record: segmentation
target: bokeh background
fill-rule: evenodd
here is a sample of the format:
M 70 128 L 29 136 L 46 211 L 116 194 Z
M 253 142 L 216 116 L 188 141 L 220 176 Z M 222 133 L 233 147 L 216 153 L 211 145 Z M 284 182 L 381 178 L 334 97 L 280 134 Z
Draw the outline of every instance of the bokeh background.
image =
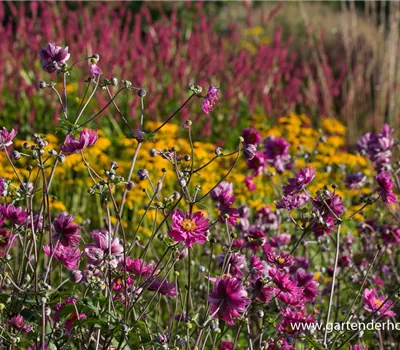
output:
M 186 131 L 180 127 L 185 119 L 192 120 L 195 139 L 196 163 L 200 165 L 213 157 L 216 145 L 232 151 L 244 127 L 255 127 L 265 137 L 273 135 L 286 137 L 291 143 L 291 150 L 296 152 L 300 145 L 304 152 L 311 152 L 322 135 L 328 137 L 317 158 L 316 168 L 330 166 L 326 181 L 333 181 L 341 175 L 334 170 L 346 166 L 358 171 L 366 166 L 364 159 L 354 154 L 351 146 L 364 131 L 378 132 L 385 121 L 395 128 L 399 127 L 399 31 L 400 3 L 373 1 L 289 2 L 0 2 L 0 125 L 18 130 L 20 139 L 14 146 L 21 151 L 24 141 L 30 141 L 32 132 L 43 133 L 56 150 L 65 135 L 54 132 L 62 109 L 51 89 L 39 90 L 38 81 L 56 82 L 61 91 L 61 76 L 44 72 L 40 66 L 39 51 L 50 41 L 69 48 L 71 55 L 69 64 L 95 53 L 100 55 L 99 65 L 105 78 L 125 79 L 146 90 L 145 111 L 146 129 L 152 130 L 178 108 L 188 96 L 187 84 L 196 83 L 207 89 L 209 84 L 220 86 L 221 94 L 216 108 L 208 115 L 200 111 L 200 101 L 195 101 L 185 108 L 163 132 L 157 135 L 157 142 L 146 144 L 145 151 L 178 146 L 182 153 L 190 151 Z M 80 218 L 92 217 L 101 223 L 100 205 L 84 194 L 91 182 L 79 155 L 68 156 L 65 166 L 57 168 L 57 191 L 52 198 L 54 208 L 68 211 Z M 112 160 L 119 162 L 121 174 L 126 174 L 134 151 L 132 139 L 126 138 L 128 131 L 112 105 L 89 127 L 99 129 L 101 137 L 88 156 L 88 160 L 100 170 L 108 168 Z M 234 178 L 227 179 L 237 183 L 236 195 L 257 207 L 268 199 L 274 200 L 274 187 L 259 179 L 256 193 L 251 193 L 245 185 L 246 165 L 242 160 Z M 85 87 L 84 80 L 90 76 L 89 66 L 84 62 L 73 70 L 67 85 L 69 114 L 75 114 L 81 101 Z M 128 93 L 118 96 L 118 106 L 134 129 L 139 125 L 140 105 L 136 95 Z M 218 182 L 231 160 L 222 160 L 196 181 L 206 190 Z M 126 219 L 127 225 L 142 213 L 145 194 L 141 191 L 135 191 L 128 200 L 130 211 Z M 84 118 L 88 118 L 102 108 L 109 100 L 107 92 L 100 90 L 92 101 Z M 138 165 L 156 173 L 167 164 L 159 160 L 153 161 L 142 151 Z M 16 165 L 26 177 L 29 161 L 23 157 Z M 4 176 L 14 176 L 4 156 L 1 161 Z

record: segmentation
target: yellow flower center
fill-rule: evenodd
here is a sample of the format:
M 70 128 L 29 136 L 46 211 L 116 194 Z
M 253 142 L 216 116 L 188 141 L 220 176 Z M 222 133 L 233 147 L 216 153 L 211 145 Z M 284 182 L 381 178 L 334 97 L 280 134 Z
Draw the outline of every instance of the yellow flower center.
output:
M 181 224 L 182 228 L 186 231 L 191 231 L 189 232 L 196 230 L 197 227 L 194 221 L 189 219 L 184 219 Z
M 279 264 L 281 264 L 285 263 L 285 259 L 282 257 L 277 257 L 276 260 Z
M 377 299 L 376 301 L 375 299 L 375 303 L 379 308 L 383 303 L 383 302 Z

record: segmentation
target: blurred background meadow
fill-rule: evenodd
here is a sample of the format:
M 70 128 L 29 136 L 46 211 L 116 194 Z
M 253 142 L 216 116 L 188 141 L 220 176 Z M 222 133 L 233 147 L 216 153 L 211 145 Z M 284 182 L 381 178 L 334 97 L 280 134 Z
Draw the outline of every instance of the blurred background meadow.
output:
M 233 150 L 244 128 L 253 127 L 260 131 L 263 138 L 269 135 L 283 136 L 290 142 L 292 151 L 312 152 L 322 136 L 326 139 L 312 165 L 326 173 L 326 179 L 332 182 L 340 178 L 340 168 L 368 171 L 365 159 L 355 153 L 351 145 L 365 131 L 378 132 L 386 122 L 396 129 L 399 125 L 399 27 L 400 3 L 383 1 L 279 2 L 11 2 L 0 2 L 0 125 L 18 130 L 20 140 L 14 144 L 21 151 L 24 141 L 30 141 L 34 132 L 45 135 L 50 144 L 58 149 L 60 136 L 55 132 L 61 112 L 58 98 L 48 90 L 38 89 L 38 81 L 53 79 L 57 88 L 62 89 L 61 77 L 42 72 L 38 51 L 50 41 L 68 47 L 73 61 L 96 53 L 100 55 L 99 65 L 105 78 L 129 79 L 133 85 L 146 89 L 145 108 L 145 129 L 152 130 L 178 108 L 187 98 L 187 86 L 192 82 L 206 89 L 210 83 L 221 87 L 220 101 L 211 115 L 203 114 L 197 102 L 183 109 L 179 116 L 158 135 L 155 144 L 145 143 L 144 148 L 164 149 L 178 145 L 182 154 L 191 150 L 182 123 L 189 119 L 193 122 L 196 162 L 199 166 L 212 158 L 217 145 L 228 151 Z M 91 181 L 78 154 L 68 156 L 64 166 L 57 168 L 58 193 L 52 199 L 54 209 L 68 211 L 82 220 L 92 216 L 101 222 L 99 202 L 88 201 L 83 195 Z M 90 128 L 98 128 L 101 137 L 88 155 L 88 161 L 100 169 L 109 168 L 111 161 L 117 161 L 123 174 L 127 172 L 134 150 L 131 139 L 125 138 L 128 133 L 116 109 L 112 105 Z M 268 180 L 256 178 L 257 191 L 251 191 L 246 184 L 246 165 L 244 159 L 228 180 L 236 183 L 235 193 L 239 200 L 246 199 L 256 209 L 274 194 L 280 179 L 272 173 Z M 89 69 L 73 70 L 73 82 L 67 85 L 69 111 L 77 111 L 85 89 L 84 80 L 90 77 Z M 140 99 L 131 94 L 120 94 L 118 106 L 134 128 L 139 126 Z M 196 179 L 206 192 L 223 176 L 230 161 L 223 159 L 212 164 L 206 177 Z M 145 192 L 136 191 L 128 196 L 129 213 L 124 219 L 127 226 L 142 214 Z M 153 163 L 143 150 L 136 167 L 160 173 L 162 167 L 170 167 L 158 157 Z M 93 115 L 109 101 L 107 91 L 100 91 L 89 104 Z M 12 177 L 13 171 L 1 153 L 2 176 Z M 17 166 L 27 178 L 30 159 L 21 158 Z M 296 159 L 296 165 L 301 166 L 305 159 Z M 146 186 L 138 183 L 140 190 Z

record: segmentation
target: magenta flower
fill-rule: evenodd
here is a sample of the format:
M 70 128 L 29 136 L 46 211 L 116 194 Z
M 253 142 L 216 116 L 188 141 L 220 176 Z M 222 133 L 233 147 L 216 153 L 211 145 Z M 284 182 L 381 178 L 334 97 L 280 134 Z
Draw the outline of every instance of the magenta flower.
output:
M 328 235 L 333 231 L 334 227 L 334 218 L 330 216 L 326 216 L 323 220 L 325 220 L 321 223 L 322 222 L 317 222 L 312 228 L 312 230 L 316 238 L 318 238 L 325 235 Z
M 9 146 L 13 143 L 13 139 L 14 139 L 16 135 L 16 132 L 13 128 L 9 133 L 8 131 L 4 126 L 3 128 L 0 132 L 0 149 L 2 149 Z
M 98 55 L 94 55 L 89 61 L 90 70 L 93 76 L 97 76 L 102 74 L 102 73 L 101 69 L 97 65 L 99 57 Z M 96 56 L 97 56 L 97 58 L 93 57 Z
M 291 157 L 289 153 L 289 149 L 290 145 L 284 138 L 280 138 L 271 136 L 264 140 L 265 154 L 267 163 L 275 167 L 278 173 L 282 173 L 286 168 L 291 159 Z
M 279 270 L 272 269 L 268 272 L 273 281 L 276 287 L 275 293 L 278 297 L 281 300 L 288 304 L 295 305 L 299 305 L 303 303 L 303 299 L 304 297 L 303 293 L 303 289 L 298 286 L 296 282 L 292 281 L 289 274 L 282 272 Z
M 65 213 L 61 213 L 53 222 L 54 231 L 53 238 L 52 236 L 53 241 L 59 241 L 63 245 L 69 247 L 77 247 L 79 243 L 80 238 L 79 231 L 81 228 L 79 225 L 73 224 L 75 217 Z
M 154 265 L 150 264 L 146 265 L 143 259 L 133 258 L 127 257 L 126 260 L 126 264 L 124 260 L 122 260 L 122 266 L 126 266 L 126 270 L 133 273 L 133 274 L 137 276 L 150 277 L 152 274 L 154 270 Z
M 11 221 L 11 223 L 19 225 L 25 222 L 27 215 L 26 211 L 21 208 L 23 207 L 16 207 L 12 204 L 5 204 L 5 203 L 0 206 L 0 213 L 3 217 L 4 218 L 10 221 Z
M 255 281 L 262 277 L 264 273 L 264 267 L 263 263 L 259 257 L 255 255 L 252 255 L 251 257 L 249 269 L 250 271 L 249 280 L 251 281 Z
M 233 350 L 233 343 L 229 341 L 223 341 L 220 346 L 219 350 Z
M 253 287 L 253 292 L 254 298 L 258 300 L 258 301 L 266 304 L 270 302 L 273 297 L 274 293 L 274 291 L 272 287 L 264 284 L 261 279 L 259 279 L 254 282 Z
M 255 153 L 253 158 L 249 159 L 247 159 L 247 167 L 248 169 L 253 170 L 253 176 L 255 177 L 259 175 L 265 171 L 266 166 L 266 162 L 265 155 L 260 151 L 259 151 Z
M 318 195 L 313 202 L 314 207 L 318 209 L 321 214 L 324 218 L 330 217 L 335 218 L 335 214 L 339 218 L 344 212 L 344 206 L 342 202 L 342 198 L 338 195 L 330 191 L 327 191 L 326 196 L 324 194 L 324 200 Z
M 278 327 L 278 331 L 283 332 L 289 334 L 296 334 L 304 330 L 301 329 L 301 325 L 310 324 L 314 323 L 316 321 L 312 317 L 304 314 L 304 311 L 295 311 L 289 308 L 285 308 L 281 313 L 282 319 Z M 296 324 L 296 327 L 293 326 Z
M 246 186 L 249 191 L 253 191 L 256 190 L 256 185 L 252 176 L 246 176 L 245 180 L 245 184 Z
M 305 300 L 312 302 L 316 301 L 315 300 L 315 297 L 321 293 L 318 290 L 318 284 L 314 279 L 314 275 L 313 273 L 309 273 L 305 270 L 301 268 L 296 271 L 295 277 L 297 282 L 297 283 L 300 288 L 303 288 L 303 292 Z
M 235 197 L 230 195 L 229 190 L 225 190 L 220 193 L 217 199 L 218 203 L 217 204 L 217 208 L 219 209 L 220 213 L 219 217 L 220 221 L 224 223 L 226 221 L 229 225 L 234 226 L 236 222 L 239 217 L 239 213 L 237 208 L 233 208 L 231 207 L 235 201 Z
M 68 50 L 68 46 L 63 49 L 61 46 L 58 46 L 54 43 L 48 43 L 44 49 L 40 50 L 41 63 L 42 67 L 46 72 L 51 73 L 61 69 L 62 66 L 67 62 L 70 57 Z
M 293 210 L 298 208 L 302 206 L 310 200 L 310 198 L 304 193 L 299 193 L 301 194 L 287 195 L 282 197 L 280 201 L 275 201 L 276 208 L 280 209 Z
M 396 203 L 397 201 L 396 195 L 392 192 L 393 184 L 390 173 L 384 171 L 377 175 L 375 178 L 379 186 L 376 190 L 380 195 L 384 203 L 388 204 L 392 203 Z
M 82 319 L 86 319 L 87 318 L 85 314 L 79 314 L 78 312 L 74 311 L 71 316 L 67 319 L 65 323 L 66 333 L 69 336 L 76 320 Z M 64 307 L 69 304 L 76 304 L 76 300 L 69 297 L 64 301 L 66 302 L 59 303 L 53 308 L 54 312 L 54 321 L 59 322 L 61 317 L 61 313 Z
M 279 269 L 283 269 L 283 268 L 291 266 L 293 263 L 293 259 L 289 254 L 273 252 L 271 253 L 267 253 L 266 256 L 266 260 L 270 263 L 274 265 Z
M 224 271 L 228 271 L 226 273 L 231 275 L 234 277 L 242 277 L 243 275 L 242 269 L 244 268 L 245 264 L 245 256 L 239 253 L 235 253 L 229 254 L 227 258 L 226 259 L 226 255 L 222 253 L 217 258 L 217 265 L 218 267 L 222 267 L 225 261 L 225 265 L 229 267 Z
M 69 154 L 79 153 L 86 148 L 94 145 L 98 138 L 97 130 L 85 129 L 81 131 L 79 140 L 71 136 L 67 135 L 65 140 L 65 144 L 61 148 L 62 152 Z
M 173 238 L 175 242 L 182 242 L 190 248 L 192 248 L 193 243 L 204 244 L 206 241 L 206 233 L 209 228 L 209 224 L 208 220 L 204 218 L 203 213 L 197 212 L 190 216 L 189 210 L 185 216 L 180 210 L 176 210 L 172 212 L 172 229 L 168 231 L 168 235 Z
M 32 329 L 32 327 L 26 324 L 22 315 L 19 314 L 15 316 L 8 320 L 8 324 L 12 327 L 18 331 L 23 331 L 29 333 Z
M 175 287 L 175 283 L 174 282 L 168 283 L 168 281 L 166 280 L 156 279 L 149 285 L 148 290 L 152 291 L 156 291 L 163 295 L 172 297 L 177 295 L 177 291 Z
M 63 244 L 59 244 L 55 246 L 53 245 L 51 249 L 50 246 L 43 246 L 43 249 L 46 255 L 51 256 L 53 253 L 53 258 L 57 260 L 62 264 L 69 270 L 77 270 L 79 261 L 81 257 L 82 253 L 79 249 L 74 249 L 70 247 L 61 245 Z
M 203 101 L 201 105 L 201 109 L 204 113 L 209 114 L 209 113 L 213 108 L 216 103 L 217 99 L 218 101 L 218 96 L 220 92 L 218 87 L 215 87 L 211 85 L 210 84 L 209 89 L 207 95 L 205 96 Z
M 368 348 L 366 347 L 364 347 L 358 344 L 357 344 L 353 346 L 351 344 L 350 346 L 350 350 L 368 350 Z
M 118 262 L 122 255 L 123 251 L 123 247 L 120 243 L 119 239 L 117 238 L 112 239 L 107 231 L 103 232 L 98 230 L 91 231 L 92 240 L 93 239 L 95 243 L 93 244 L 85 244 L 85 252 L 88 258 L 88 262 L 96 266 L 102 264 L 111 252 L 111 257 L 110 264 L 114 267 L 118 266 Z
M 266 240 L 266 235 L 263 229 L 258 225 L 250 225 L 245 236 L 247 239 L 246 247 L 248 247 L 253 250 L 259 250 L 259 248 L 265 244 Z
M 247 144 L 243 149 L 243 153 L 244 155 L 247 160 L 252 160 L 255 156 L 257 151 L 257 147 L 255 145 L 251 144 Z
M 362 187 L 366 182 L 367 178 L 363 173 L 359 172 L 357 173 L 348 174 L 346 177 L 345 182 L 345 184 L 346 188 L 351 189 L 357 189 Z
M 392 130 L 391 130 L 389 125 L 385 124 L 382 128 L 381 134 L 372 134 L 368 143 L 368 153 L 370 160 L 375 164 L 375 169 L 380 170 L 385 166 L 391 163 L 392 156 L 392 152 L 391 150 L 394 144 L 394 141 L 391 137 Z
M 258 145 L 256 144 L 261 144 L 262 140 L 260 133 L 256 130 L 252 128 L 247 128 L 243 130 L 242 135 L 244 142 L 245 145 L 249 144 Z
M 289 178 L 288 180 L 288 184 L 283 186 L 284 194 L 286 195 L 290 195 L 294 193 L 302 191 L 308 183 L 310 183 L 313 179 L 315 175 L 315 170 L 311 167 L 307 168 L 305 168 L 301 169 L 298 173 L 297 172 L 294 178 Z
M 233 184 L 229 182 L 223 181 L 217 185 L 210 193 L 211 198 L 214 200 L 218 200 L 219 196 L 222 192 L 227 192 L 229 195 L 233 193 Z
M 234 277 L 226 276 L 216 280 L 213 290 L 206 298 L 212 304 L 211 307 L 210 314 L 215 318 L 220 318 L 230 325 L 234 324 L 233 317 L 240 318 L 242 313 L 246 312 L 247 305 L 251 303 L 247 296 L 247 292 L 244 288 L 241 280 Z
M 376 292 L 377 291 L 366 288 L 364 291 L 363 295 L 363 299 L 365 303 L 364 308 L 367 311 L 372 313 L 377 312 L 378 308 L 379 310 L 377 314 L 379 316 L 388 317 L 392 317 L 396 315 L 397 314 L 389 309 L 393 306 L 393 302 L 390 300 L 386 301 L 385 305 L 384 303 L 387 298 L 384 296 L 377 298 Z
M 282 233 L 278 235 L 270 238 L 269 243 L 271 246 L 276 248 L 289 245 L 289 244 L 291 240 L 291 235 L 286 233 Z

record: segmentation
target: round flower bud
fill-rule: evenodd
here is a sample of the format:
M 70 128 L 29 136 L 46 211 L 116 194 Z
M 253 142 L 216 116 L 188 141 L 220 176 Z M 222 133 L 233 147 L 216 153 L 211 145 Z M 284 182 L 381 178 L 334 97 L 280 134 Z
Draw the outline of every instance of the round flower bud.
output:
M 184 160 L 186 161 L 190 161 L 191 159 L 190 155 L 184 155 Z
M 47 87 L 47 83 L 44 81 L 40 81 L 38 85 L 40 89 L 45 89 Z
M 79 270 L 72 270 L 70 274 L 70 280 L 74 283 L 78 283 L 82 280 L 83 276 L 81 271 Z
M 114 78 L 111 78 L 110 82 L 112 86 L 117 86 L 119 82 L 117 78 L 113 77 Z
M 146 90 L 142 88 L 141 87 L 138 91 L 138 96 L 141 97 L 145 97 L 146 95 Z
M 149 154 L 151 157 L 155 157 L 157 155 L 157 151 L 153 148 L 149 150 Z
M 46 316 L 50 316 L 51 312 L 51 310 L 48 306 L 47 308 L 46 306 L 45 311 Z
M 94 58 L 97 62 L 100 58 L 100 56 L 98 54 L 94 54 L 93 56 L 92 54 L 92 58 Z
M 19 152 L 15 150 L 13 151 L 12 151 L 10 155 L 12 159 L 17 160 L 18 160 L 22 157 L 21 156 L 20 152 Z
M 187 181 L 183 178 L 180 178 L 179 180 L 179 184 L 183 187 L 185 187 L 187 185 Z
M 135 186 L 134 182 L 131 181 L 126 183 L 126 187 L 128 191 L 132 190 Z
M 62 163 L 64 163 L 66 159 L 66 156 L 63 154 L 61 154 L 57 156 L 58 161 Z
M 262 318 L 264 317 L 264 313 L 263 310 L 258 310 L 257 313 L 257 317 Z
M 137 174 L 139 178 L 139 180 L 143 180 L 147 178 L 149 176 L 149 172 L 145 169 L 139 169 L 137 172 Z
M 187 120 L 186 122 L 185 120 L 185 125 L 186 127 L 190 127 L 192 125 L 192 121 L 191 120 Z
M 125 87 L 128 88 L 129 88 L 133 85 L 132 84 L 130 81 L 126 80 L 123 81 Z
M 244 139 L 241 135 L 239 138 L 239 142 L 243 143 L 244 141 Z
M 222 154 L 222 149 L 219 147 L 215 149 L 215 153 L 218 157 L 219 156 Z

